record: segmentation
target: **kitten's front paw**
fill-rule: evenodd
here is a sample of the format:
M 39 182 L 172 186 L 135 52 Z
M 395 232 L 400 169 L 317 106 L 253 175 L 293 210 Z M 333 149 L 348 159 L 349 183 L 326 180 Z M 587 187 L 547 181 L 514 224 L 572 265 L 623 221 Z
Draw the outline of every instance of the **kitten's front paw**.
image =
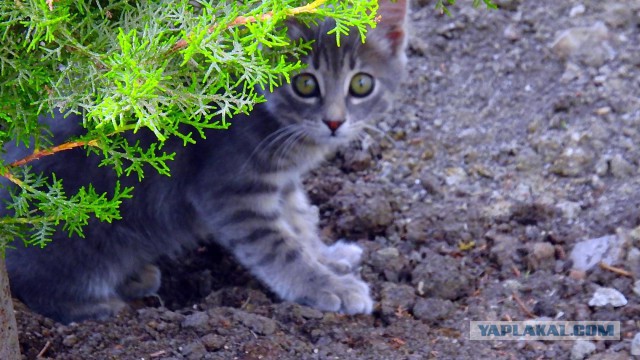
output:
M 321 260 L 322 263 L 329 267 L 335 272 L 339 274 L 346 274 L 352 272 L 360 263 L 363 251 L 357 244 L 347 243 L 341 240 L 330 246 L 326 249 Z
M 310 294 L 302 297 L 298 302 L 315 308 L 324 311 L 338 312 L 348 314 L 371 314 L 373 307 L 373 302 L 369 293 L 369 288 L 367 284 L 352 274 L 340 276 L 331 276 L 326 283 L 316 287 L 315 284 L 310 284 Z

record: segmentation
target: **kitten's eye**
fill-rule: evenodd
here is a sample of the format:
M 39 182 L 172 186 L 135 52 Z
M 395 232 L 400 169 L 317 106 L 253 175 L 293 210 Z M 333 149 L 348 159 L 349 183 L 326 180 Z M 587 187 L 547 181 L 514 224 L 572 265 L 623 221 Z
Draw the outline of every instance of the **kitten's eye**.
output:
M 364 73 L 358 73 L 353 76 L 350 83 L 349 92 L 352 96 L 357 97 L 365 97 L 371 94 L 374 88 L 374 79 L 371 75 Z
M 293 88 L 297 95 L 306 98 L 319 96 L 319 89 L 317 81 L 315 77 L 311 74 L 307 73 L 303 73 L 295 76 L 292 80 Z

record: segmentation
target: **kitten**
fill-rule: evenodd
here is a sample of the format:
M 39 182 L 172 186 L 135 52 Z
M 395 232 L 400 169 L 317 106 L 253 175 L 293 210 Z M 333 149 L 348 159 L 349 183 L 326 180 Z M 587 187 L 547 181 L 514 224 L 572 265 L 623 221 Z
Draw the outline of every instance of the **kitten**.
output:
M 142 184 L 131 177 L 120 179 L 125 186 L 135 185 L 134 197 L 121 205 L 122 220 L 111 224 L 91 221 L 85 230 L 86 239 L 72 238 L 61 232 L 56 233 L 54 241 L 44 249 L 25 247 L 16 243 L 16 250 L 7 250 L 7 264 L 13 293 L 35 311 L 62 322 L 105 318 L 118 312 L 129 300 L 154 294 L 160 286 L 160 272 L 154 264 L 161 256 L 177 256 L 185 249 L 193 248 L 203 239 L 212 239 L 233 253 L 238 260 L 282 299 L 299 302 L 325 311 L 335 311 L 348 314 L 371 313 L 373 305 L 368 286 L 355 273 L 363 250 L 356 245 L 342 242 L 327 246 L 320 240 L 317 229 L 318 213 L 310 204 L 302 186 L 301 177 L 338 147 L 355 139 L 370 119 L 381 116 L 389 107 L 404 66 L 406 1 L 388 2 L 380 3 L 381 23 L 369 32 L 367 42 L 363 45 L 356 30 L 341 39 L 341 47 L 336 46 L 335 35 L 326 35 L 333 23 L 327 21 L 311 29 L 289 22 L 289 32 L 292 39 L 314 40 L 313 51 L 306 57 L 307 69 L 292 78 L 291 83 L 264 94 L 268 102 L 258 105 L 250 115 L 236 116 L 229 131 L 212 130 L 206 133 L 206 139 L 185 147 L 175 139 L 167 142 L 165 151 L 176 152 L 176 160 L 170 163 L 171 178 L 148 172 Z M 90 181 L 100 193 L 113 189 L 116 179 L 111 169 L 98 168 L 99 158 L 80 149 L 63 152 L 32 163 L 35 172 L 52 173 L 63 179 L 69 194 Z M 58 143 L 80 132 L 81 116 L 72 115 L 65 119 L 59 114 L 48 120 Z M 28 154 L 27 149 L 8 149 L 8 159 L 18 159 Z

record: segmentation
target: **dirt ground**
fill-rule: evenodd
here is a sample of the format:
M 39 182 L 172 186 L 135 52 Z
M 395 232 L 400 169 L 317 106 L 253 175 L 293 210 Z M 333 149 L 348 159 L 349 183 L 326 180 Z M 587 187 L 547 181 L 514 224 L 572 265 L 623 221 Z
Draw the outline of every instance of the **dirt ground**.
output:
M 23 358 L 87 359 L 628 359 L 639 327 L 640 264 L 640 0 L 572 1 L 496 1 L 503 6 L 499 11 L 473 10 L 467 0 L 452 9 L 453 17 L 437 15 L 430 0 L 419 0 L 412 9 L 408 75 L 393 112 L 377 125 L 389 136 L 374 134 L 360 146 L 345 150 L 308 178 L 309 191 L 322 216 L 322 230 L 328 242 L 346 237 L 367 249 L 361 275 L 371 284 L 377 308 L 372 316 L 348 316 L 326 313 L 278 300 L 219 249 L 203 247 L 178 263 L 163 264 L 165 281 L 158 299 L 150 299 L 111 321 L 60 325 L 17 306 Z M 469 341 L 469 320 L 522 320 L 535 318 L 570 320 L 620 320 L 622 341 Z M 598 252 L 573 250 L 593 238 L 609 251 L 612 270 L 588 263 Z M 591 298 L 600 287 L 619 290 L 618 299 L 597 307 Z

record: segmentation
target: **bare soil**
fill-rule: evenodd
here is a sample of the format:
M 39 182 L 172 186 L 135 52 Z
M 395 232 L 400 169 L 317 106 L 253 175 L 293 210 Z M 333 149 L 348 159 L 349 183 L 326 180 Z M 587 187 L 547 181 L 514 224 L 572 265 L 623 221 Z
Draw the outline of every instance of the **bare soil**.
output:
M 640 316 L 639 294 L 632 289 L 640 273 L 640 94 L 640 1 L 578 1 L 574 0 L 500 1 L 500 11 L 473 10 L 469 0 L 452 9 L 453 17 L 437 15 L 430 0 L 423 0 L 412 7 L 408 76 L 396 102 L 396 110 L 377 125 L 387 136 L 375 134 L 361 146 L 346 149 L 307 179 L 311 198 L 320 209 L 322 233 L 329 242 L 345 237 L 367 249 L 361 273 L 370 284 L 377 304 L 373 316 L 347 316 L 322 312 L 278 300 L 219 248 L 202 248 L 178 261 L 163 264 L 164 283 L 159 295 L 108 321 L 60 325 L 16 305 L 23 358 L 80 359 L 580 359 L 628 359 Z M 469 341 L 470 320 L 523 320 L 532 318 L 622 321 L 621 341 L 593 341 L 593 347 L 571 341 Z M 596 266 L 584 271 L 576 270 L 570 255 L 577 242 L 610 235 L 626 238 L 617 272 Z M 629 301 L 625 306 L 589 306 L 589 301 L 598 287 L 616 288 Z M 574 31 L 570 43 L 553 44 L 566 29 L 591 28 Z

